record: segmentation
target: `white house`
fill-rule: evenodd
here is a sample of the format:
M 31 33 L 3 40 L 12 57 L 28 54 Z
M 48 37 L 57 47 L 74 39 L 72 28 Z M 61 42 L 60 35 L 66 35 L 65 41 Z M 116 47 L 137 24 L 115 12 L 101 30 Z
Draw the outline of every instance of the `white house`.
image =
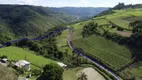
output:
M 58 65 L 65 68 L 68 66 L 64 64 L 65 63 L 57 62 Z
M 7 63 L 8 61 L 8 59 L 7 58 L 3 58 L 1 61 L 4 63 Z
M 15 63 L 15 67 L 16 66 L 20 68 L 25 68 L 29 70 L 30 70 L 30 62 L 23 60 L 19 60 L 19 61 Z

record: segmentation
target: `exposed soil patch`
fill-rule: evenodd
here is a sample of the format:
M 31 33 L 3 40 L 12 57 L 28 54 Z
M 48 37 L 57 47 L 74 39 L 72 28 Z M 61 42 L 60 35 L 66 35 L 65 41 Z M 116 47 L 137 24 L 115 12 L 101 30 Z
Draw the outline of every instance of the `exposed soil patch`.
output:
M 116 31 L 116 33 L 122 36 L 126 37 L 130 37 L 132 34 L 132 32 L 119 31 Z
M 89 68 L 85 68 L 81 71 L 80 72 L 78 75 L 82 72 L 83 72 L 87 75 L 87 79 L 90 80 L 107 80 L 105 78 L 94 69 L 90 67 Z

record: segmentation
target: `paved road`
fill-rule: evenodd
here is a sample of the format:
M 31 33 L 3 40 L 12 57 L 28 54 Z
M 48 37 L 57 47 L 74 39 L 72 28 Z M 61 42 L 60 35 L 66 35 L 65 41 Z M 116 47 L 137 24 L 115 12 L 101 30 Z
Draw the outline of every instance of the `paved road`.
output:
M 77 51 L 76 49 L 75 52 L 84 57 L 95 64 L 95 65 L 99 66 L 106 71 L 112 75 L 118 80 L 123 80 L 121 78 L 111 71 L 107 69 L 100 64 L 91 59 L 87 56 L 82 53 Z M 71 39 L 73 36 L 73 32 L 72 28 L 68 28 L 70 31 L 70 36 L 68 40 L 69 47 L 73 50 L 74 50 L 74 49 L 71 43 Z
M 0 47 L 1 48 L 8 46 L 6 45 L 11 45 L 13 43 L 18 42 L 22 40 L 31 40 L 35 41 L 47 38 L 51 36 L 51 35 L 55 35 L 60 32 L 66 30 L 70 30 L 70 36 L 67 41 L 68 41 L 68 44 L 71 49 L 74 50 L 74 49 L 71 43 L 71 40 L 73 36 L 73 32 L 72 28 L 62 28 L 60 29 L 59 29 L 44 36 L 43 36 L 36 38 L 29 39 L 27 38 L 23 38 L 18 40 L 14 40 L 10 42 L 8 42 L 5 44 L 1 46 Z M 82 53 L 75 50 L 75 52 L 89 60 L 98 66 L 99 66 L 106 71 L 112 75 L 118 80 L 123 80 L 121 78 L 111 71 L 102 66 L 102 65 L 91 59 Z

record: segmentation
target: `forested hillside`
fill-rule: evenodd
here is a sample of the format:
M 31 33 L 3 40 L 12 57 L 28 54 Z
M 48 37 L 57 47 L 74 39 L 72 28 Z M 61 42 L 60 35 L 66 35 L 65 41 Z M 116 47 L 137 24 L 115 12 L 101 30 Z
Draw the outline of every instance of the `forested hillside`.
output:
M 43 7 L 39 6 L 21 5 L 0 5 L 0 32 L 1 30 L 0 36 L 1 38 L 0 43 L 4 43 L 2 42 L 5 41 L 10 40 L 16 37 L 33 37 L 38 36 L 42 34 L 47 31 L 47 30 L 52 28 L 55 27 L 65 24 L 71 23 L 84 19 L 89 18 L 106 9 L 108 8 L 86 8 L 88 9 L 80 8 L 57 8 Z M 81 14 L 83 15 L 80 15 Z
M 61 12 L 65 12 L 70 15 L 71 15 L 76 18 L 80 20 L 86 20 L 98 14 L 103 11 L 107 10 L 109 8 L 105 7 L 99 7 L 95 8 L 91 7 L 65 7 L 61 8 L 51 8 L 54 10 L 58 12 L 58 11 Z

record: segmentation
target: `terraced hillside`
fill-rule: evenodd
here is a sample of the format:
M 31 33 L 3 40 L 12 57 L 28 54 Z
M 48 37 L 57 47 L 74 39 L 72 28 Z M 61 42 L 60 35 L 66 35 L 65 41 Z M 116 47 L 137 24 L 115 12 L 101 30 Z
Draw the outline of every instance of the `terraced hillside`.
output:
M 93 18 L 89 20 L 80 22 L 73 25 L 72 26 L 74 29 L 75 30 L 79 32 L 85 25 L 91 22 L 94 22 L 98 24 L 103 30 L 108 31 L 112 33 L 116 33 L 122 36 L 124 36 L 129 37 L 132 33 L 131 34 L 132 27 L 128 24 L 131 22 L 138 20 L 142 20 L 142 8 L 134 9 L 129 8 L 131 9 L 118 10 L 114 10 L 115 13 L 111 14 L 98 17 Z M 127 35 L 124 34 L 126 33 Z M 118 32 L 119 31 L 121 32 Z
M 71 25 L 73 27 L 74 31 L 73 44 L 77 47 L 82 48 L 87 54 L 88 55 L 100 61 L 104 64 L 115 70 L 119 70 L 122 67 L 126 65 L 132 61 L 133 59 L 131 58 L 132 56 L 130 51 L 124 46 L 119 45 L 115 43 L 105 39 L 105 38 L 97 36 L 92 36 L 84 38 L 82 36 L 83 27 L 88 24 L 91 23 L 97 23 L 99 27 L 98 28 L 98 29 L 102 36 L 106 30 L 107 31 L 112 34 L 115 33 L 121 36 L 127 37 L 131 36 L 132 32 L 132 27 L 128 24 L 131 22 L 138 20 L 142 20 L 142 9 L 140 8 L 134 9 L 128 8 L 130 9 L 118 10 L 114 10 L 115 13 L 102 16 L 93 18 L 89 20 L 80 22 L 75 24 Z
M 76 47 L 81 48 L 85 51 L 87 55 L 98 60 L 102 62 L 106 65 L 110 67 L 115 70 L 119 69 L 123 66 L 129 63 L 130 61 L 131 63 L 132 58 L 131 60 L 131 55 L 130 51 L 126 48 L 127 47 L 121 46 L 109 40 L 106 40 L 105 38 L 97 36 L 91 36 L 86 38 L 80 39 L 73 41 L 73 43 Z

